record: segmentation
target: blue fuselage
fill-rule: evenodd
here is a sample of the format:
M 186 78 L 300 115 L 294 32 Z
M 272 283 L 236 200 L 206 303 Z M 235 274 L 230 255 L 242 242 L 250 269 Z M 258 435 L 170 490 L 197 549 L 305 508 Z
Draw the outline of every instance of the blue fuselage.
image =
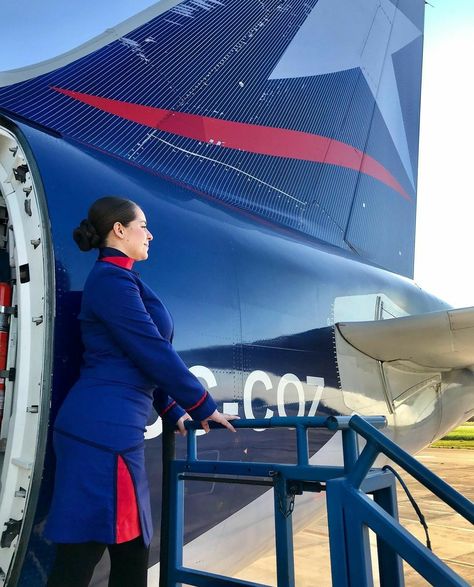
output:
M 351 253 L 272 224 L 175 181 L 32 126 L 20 125 L 37 166 L 49 210 L 56 268 L 56 312 L 51 421 L 78 372 L 82 352 L 77 318 L 83 285 L 96 256 L 79 252 L 71 237 L 72 229 L 85 217 L 92 201 L 104 195 L 120 195 L 136 201 L 146 213 L 149 227 L 154 236 L 148 261 L 135 266 L 143 280 L 157 292 L 174 316 L 176 350 L 204 381 L 221 408 L 230 408 L 247 417 L 292 414 L 338 414 L 349 413 L 339 381 L 333 342 L 336 300 L 383 294 L 407 314 L 418 314 L 446 307 L 443 303 L 422 291 L 412 281 L 364 262 Z M 248 460 L 291 461 L 295 441 L 284 431 L 269 438 L 268 433 L 250 432 L 229 438 L 211 434 L 202 441 L 201 449 L 206 458 Z M 187 540 L 196 537 L 247 504 L 260 493 L 254 489 L 224 490 L 199 485 L 189 490 L 190 511 Z M 160 513 L 160 466 L 159 433 L 152 434 L 147 451 L 156 529 Z M 36 518 L 37 530 L 44 519 L 51 493 L 51 473 L 53 457 L 48 448 L 40 505 Z M 315 405 L 310 391 L 299 392 L 318 377 L 326 390 Z M 319 432 L 310 438 L 314 453 L 330 438 L 330 432 Z M 39 533 L 34 533 L 29 552 L 46 546 Z M 364 309 L 351 308 L 353 321 L 364 317 Z M 154 542 L 151 562 L 158 560 L 159 536 Z M 208 515 L 200 515 L 204 507 Z

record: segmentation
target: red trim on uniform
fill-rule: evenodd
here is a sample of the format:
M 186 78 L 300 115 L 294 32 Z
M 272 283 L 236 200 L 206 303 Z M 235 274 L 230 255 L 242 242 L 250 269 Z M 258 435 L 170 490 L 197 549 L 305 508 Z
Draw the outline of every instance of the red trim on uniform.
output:
M 135 260 L 128 257 L 115 256 L 113 257 L 103 257 L 99 259 L 101 261 L 108 262 L 127 269 L 132 269 Z
M 117 499 L 116 522 L 116 543 L 121 543 L 129 541 L 141 535 L 141 531 L 135 490 L 131 476 L 127 466 L 123 459 L 119 454 L 117 465 Z
M 203 404 L 207 397 L 208 396 L 208 392 L 206 391 L 204 395 L 198 402 L 191 407 L 186 409 L 188 412 L 193 410 Z
M 160 416 L 162 416 L 166 414 L 171 408 L 177 404 L 177 402 L 176 401 L 172 401 L 160 414 Z
M 128 257 L 115 256 L 113 257 L 103 257 L 99 259 L 101 261 L 108 262 L 127 269 L 131 269 L 132 268 L 135 260 Z

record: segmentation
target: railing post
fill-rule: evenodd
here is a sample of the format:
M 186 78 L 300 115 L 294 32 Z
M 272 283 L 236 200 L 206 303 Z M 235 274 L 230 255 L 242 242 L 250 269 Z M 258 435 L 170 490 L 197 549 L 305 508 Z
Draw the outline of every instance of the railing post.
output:
M 371 553 L 368 529 L 367 525 L 362 521 L 360 507 L 356 500 L 352 498 L 359 491 L 345 482 L 343 485 L 345 493 L 343 496 L 345 506 L 344 509 L 344 517 L 346 529 L 350 528 L 350 536 L 346 530 L 347 541 L 346 545 L 350 582 L 351 587 L 374 587 L 371 560 Z
M 380 587 L 404 587 L 404 579 L 402 559 L 378 533 L 377 536 L 377 542 L 378 562 L 380 581 Z M 394 476 L 390 472 L 390 482 L 388 486 L 373 492 L 374 501 L 379 505 L 390 515 L 397 521 L 399 520 L 395 480 Z M 389 473 L 387 473 L 387 482 Z
M 358 444 L 357 435 L 353 429 L 342 429 L 343 458 L 344 460 L 344 470 L 347 475 L 353 468 L 359 456 Z
M 160 553 L 160 572 L 159 587 L 172 587 L 171 578 L 176 567 L 175 554 L 175 545 L 172 540 L 176 530 L 176 502 L 173 498 L 174 490 L 177 480 L 173 478 L 173 467 L 172 463 L 175 458 L 175 427 L 165 420 L 163 422 L 162 445 L 162 493 L 161 516 Z
M 343 506 L 344 501 L 343 496 L 343 490 L 344 478 L 330 480 L 326 484 L 326 498 L 329 538 L 331 569 L 332 585 L 339 587 L 350 587 L 349 568 L 347 553 L 347 540 L 346 529 Z
M 305 426 L 300 425 L 296 427 L 297 451 L 297 461 L 298 465 L 308 465 L 309 454 L 308 445 L 308 432 Z
M 274 502 L 275 524 L 276 557 L 277 575 L 277 583 L 278 587 L 294 587 L 295 583 L 294 568 L 293 539 L 292 525 L 293 497 L 288 497 L 287 486 L 287 480 L 283 475 L 276 473 L 273 478 L 274 484 Z
M 168 559 L 167 580 L 166 587 L 181 587 L 181 583 L 177 581 L 176 571 L 182 568 L 183 564 L 184 534 L 184 481 L 178 478 L 178 474 L 173 464 L 171 465 L 171 477 L 169 503 L 170 516 L 174 518 L 174 523 L 170 526 L 169 535 L 170 545 L 168 549 Z

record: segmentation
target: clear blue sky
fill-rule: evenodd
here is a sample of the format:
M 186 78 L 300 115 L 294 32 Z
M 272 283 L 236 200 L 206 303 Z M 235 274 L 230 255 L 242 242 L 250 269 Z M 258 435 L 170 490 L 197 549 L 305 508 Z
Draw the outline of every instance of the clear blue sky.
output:
M 472 111 L 474 100 L 474 84 L 471 61 L 474 54 L 474 0 L 430 0 L 431 5 L 426 6 L 425 38 L 419 173 L 417 240 L 415 279 L 424 288 L 456 306 L 474 305 L 474 279 L 471 275 L 473 243 L 474 193 L 471 171 L 474 167 L 471 154 L 470 138 L 474 135 L 474 118 Z M 155 3 L 153 0 L 130 0 L 66 2 L 62 0 L 44 0 L 38 3 L 31 0 L 5 0 L 2 6 L 2 23 L 13 23 L 2 30 L 2 50 L 0 54 L 0 71 L 14 68 L 51 57 L 74 47 Z M 47 14 L 48 26 L 42 24 Z
M 77 46 L 157 2 L 157 0 L 83 0 L 75 2 L 60 0 L 3 0 L 1 9 L 2 26 L 2 49 L 0 53 L 0 71 L 19 67 L 53 57 Z M 10 28 L 5 24 L 11 23 Z
M 474 305 L 474 279 L 472 275 L 473 247 L 474 191 L 472 177 L 473 163 L 471 142 L 474 131 L 474 118 L 472 111 L 474 100 L 474 77 L 472 71 L 472 57 L 474 53 L 474 0 L 429 0 L 434 6 L 426 6 L 420 149 L 415 279 L 421 287 L 437 295 L 457 307 Z

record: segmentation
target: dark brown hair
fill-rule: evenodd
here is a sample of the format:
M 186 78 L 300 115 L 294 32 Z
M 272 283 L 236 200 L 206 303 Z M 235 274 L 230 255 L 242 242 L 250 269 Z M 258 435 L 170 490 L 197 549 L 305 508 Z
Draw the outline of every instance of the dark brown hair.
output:
M 138 206 L 131 200 L 114 196 L 106 196 L 95 201 L 91 206 L 88 212 L 88 217 L 81 221 L 80 225 L 73 231 L 73 239 L 77 244 L 81 251 L 88 251 L 92 249 L 105 246 L 106 238 L 116 222 L 120 222 L 124 226 L 128 226 L 136 217 Z

